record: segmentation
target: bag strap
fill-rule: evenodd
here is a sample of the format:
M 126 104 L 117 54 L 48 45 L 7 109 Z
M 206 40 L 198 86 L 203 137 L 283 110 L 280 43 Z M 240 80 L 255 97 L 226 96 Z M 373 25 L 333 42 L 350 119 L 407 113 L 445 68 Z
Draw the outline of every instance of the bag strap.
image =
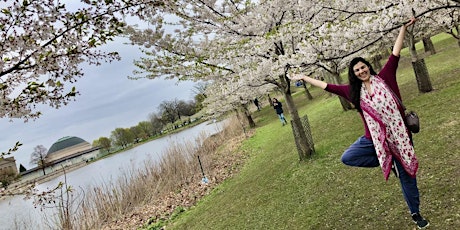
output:
M 375 76 L 378 77 L 386 86 L 392 94 L 397 100 L 398 102 L 401 106 L 404 112 L 406 109 L 406 108 L 403 103 L 402 101 L 395 93 L 387 83 L 377 75 Z

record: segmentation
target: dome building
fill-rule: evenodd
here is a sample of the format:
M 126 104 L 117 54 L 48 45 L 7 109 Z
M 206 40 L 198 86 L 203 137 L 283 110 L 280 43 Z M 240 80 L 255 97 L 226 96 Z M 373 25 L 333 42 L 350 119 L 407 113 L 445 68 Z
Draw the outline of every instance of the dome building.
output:
M 52 175 L 61 172 L 65 168 L 73 168 L 85 165 L 89 161 L 96 159 L 98 157 L 100 146 L 93 147 L 91 144 L 81 138 L 73 136 L 67 136 L 57 140 L 56 142 L 51 145 L 44 160 L 45 167 L 38 166 L 34 168 L 21 173 L 22 179 L 25 181 L 34 179 L 46 175 Z
M 52 145 L 49 149 L 46 156 L 45 161 L 48 163 L 59 161 L 59 160 L 67 158 L 77 153 L 81 152 L 85 152 L 90 149 L 92 148 L 91 144 L 84 140 L 78 137 L 72 136 L 68 136 L 61 138 L 53 144 Z

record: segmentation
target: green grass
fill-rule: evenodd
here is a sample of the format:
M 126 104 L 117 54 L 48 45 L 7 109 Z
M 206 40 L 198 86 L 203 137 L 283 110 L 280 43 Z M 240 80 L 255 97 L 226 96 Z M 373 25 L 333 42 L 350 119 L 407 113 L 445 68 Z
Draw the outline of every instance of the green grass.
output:
M 255 135 L 245 141 L 241 149 L 242 154 L 246 154 L 250 157 L 240 173 L 220 185 L 194 207 L 179 215 L 167 229 L 353 229 L 414 229 L 397 179 L 393 176 L 385 182 L 380 168 L 358 168 L 345 166 L 340 161 L 341 153 L 364 132 L 359 114 L 353 111 L 344 112 L 341 108 L 338 99 L 319 89 L 310 89 L 315 99 L 308 102 L 300 91 L 294 96 L 300 115 L 308 115 L 315 144 L 316 154 L 309 161 L 299 162 L 290 126 L 282 127 L 273 109 L 267 106 L 261 112 L 254 112 L 254 118 L 257 126 Z M 424 94 L 419 94 L 407 52 L 403 52 L 398 73 L 398 79 L 406 107 L 415 110 L 421 118 L 421 132 L 414 136 L 415 147 L 419 162 L 418 180 L 421 197 L 421 211 L 431 222 L 431 229 L 460 229 L 460 139 L 460 105 L 458 97 L 460 90 L 460 64 L 458 56 L 460 50 L 455 40 L 443 34 L 432 38 L 438 53 L 425 58 L 435 91 Z

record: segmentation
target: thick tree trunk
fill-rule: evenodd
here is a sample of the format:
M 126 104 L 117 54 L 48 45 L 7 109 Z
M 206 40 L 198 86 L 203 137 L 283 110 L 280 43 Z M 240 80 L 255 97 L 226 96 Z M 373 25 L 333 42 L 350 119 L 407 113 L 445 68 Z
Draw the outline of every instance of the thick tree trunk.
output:
M 244 125 L 241 118 L 240 117 L 239 111 L 236 107 L 234 110 L 235 110 L 236 116 L 238 121 L 239 121 L 242 128 L 243 130 L 243 132 L 245 135 L 246 138 L 248 136 Z
M 298 113 L 297 108 L 296 108 L 290 91 L 286 92 L 285 90 L 285 98 L 287 107 L 289 112 L 292 119 L 291 122 L 291 126 L 293 130 L 293 134 L 298 152 L 300 161 L 304 161 L 310 158 L 313 153 L 314 155 L 313 141 L 311 137 L 311 133 L 310 129 L 306 130 L 304 126 L 309 127 L 308 121 L 305 114 L 305 119 L 307 124 L 303 125 Z
M 429 75 L 424 59 L 419 59 L 414 62 L 413 60 L 412 65 L 415 73 L 419 91 L 423 93 L 429 92 L 433 90 Z
M 300 119 L 306 138 L 307 143 L 311 150 L 311 154 L 315 154 L 313 153 L 315 152 L 313 139 L 311 134 L 311 130 L 308 119 L 307 115 L 304 116 L 300 118 Z M 291 121 L 291 127 L 292 127 L 298 153 L 300 153 L 302 152 L 300 146 L 301 148 L 302 143 L 299 142 L 304 140 L 300 138 L 302 131 L 297 129 L 296 125 L 295 127 L 293 121 Z M 299 158 L 303 156 L 299 154 Z
M 419 59 L 417 53 L 415 46 L 415 42 L 413 35 L 410 35 L 410 39 L 409 41 L 410 43 L 409 48 L 411 55 L 412 60 L 412 64 L 415 74 L 419 92 L 424 93 L 429 92 L 433 90 L 430 79 L 428 70 L 424 61 L 424 59 Z
M 344 111 L 347 111 L 353 109 L 353 107 L 351 103 L 349 102 L 344 98 L 340 96 L 338 96 L 341 104 Z M 334 82 L 337 84 L 342 84 L 342 80 L 339 73 L 333 73 Z
M 325 80 L 327 81 L 325 82 L 336 83 L 334 82 L 335 80 L 330 76 L 332 75 L 328 72 L 322 71 L 321 74 L 322 81 Z M 328 93 L 329 96 L 332 96 L 335 95 L 329 92 Z
M 313 98 L 307 87 L 306 82 L 302 80 L 303 87 L 305 91 L 305 94 L 308 100 L 312 100 Z
M 254 128 L 256 125 L 253 119 L 252 118 L 251 114 L 249 110 L 246 105 L 242 105 L 244 112 L 245 115 L 247 120 L 250 127 L 250 128 Z
M 422 39 L 424 47 L 425 54 L 426 53 L 430 53 L 430 55 L 436 54 L 435 48 L 433 43 L 430 37 L 423 37 Z
M 310 158 L 314 151 L 313 145 L 307 140 L 307 136 L 311 136 L 310 129 L 308 134 L 303 125 L 292 97 L 290 88 L 289 79 L 284 75 L 279 76 L 281 82 L 280 86 L 282 87 L 287 107 L 292 120 L 291 124 L 295 141 L 299 156 L 300 161 L 304 161 Z

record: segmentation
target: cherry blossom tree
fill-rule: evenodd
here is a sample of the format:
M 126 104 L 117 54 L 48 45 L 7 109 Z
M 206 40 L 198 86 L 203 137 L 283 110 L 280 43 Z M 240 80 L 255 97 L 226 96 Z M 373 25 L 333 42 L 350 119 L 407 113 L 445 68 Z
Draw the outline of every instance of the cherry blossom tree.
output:
M 158 1 L 146 0 L 124 1 L 119 0 L 105 1 L 81 1 L 79 10 L 67 6 L 61 0 L 13 1 L 3 1 L 0 11 L 0 53 L 1 57 L 0 66 L 0 118 L 19 118 L 25 121 L 38 118 L 41 114 L 40 109 L 42 105 L 59 108 L 75 99 L 78 91 L 73 85 L 83 74 L 80 64 L 85 62 L 91 65 L 98 65 L 105 61 L 110 62 L 120 58 L 116 52 L 102 52 L 98 48 L 122 33 L 125 25 L 124 16 L 133 16 L 143 17 L 151 15 L 152 11 L 148 10 L 162 4 Z M 20 145 L 16 144 L 11 150 L 15 150 Z M 13 151 L 8 151 L 4 154 L 9 154 Z
M 216 1 L 180 1 L 167 5 L 167 12 L 178 17 L 176 31 L 168 34 L 158 22 L 164 22 L 166 18 L 155 18 L 149 21 L 157 22 L 154 28 L 142 31 L 133 31 L 131 38 L 135 44 L 139 44 L 152 48 L 145 53 L 153 55 L 136 63 L 146 73 L 146 77 L 153 78 L 161 76 L 174 77 L 181 79 L 208 79 L 221 80 L 226 77 L 233 77 L 240 78 L 244 85 L 259 85 L 272 84 L 281 89 L 286 99 L 287 106 L 293 120 L 294 127 L 303 131 L 300 119 L 290 94 L 290 81 L 285 72 L 285 63 L 280 57 L 294 52 L 293 45 L 302 40 L 306 33 L 299 31 L 299 35 L 286 34 L 286 26 L 292 31 L 295 25 L 289 25 L 293 18 L 300 17 L 300 11 L 293 12 L 297 5 L 298 1 L 266 1 L 262 2 Z M 301 153 L 304 159 L 311 155 L 312 150 L 305 141 Z M 160 17 L 160 13 L 155 15 Z
M 274 86 L 269 84 L 265 84 L 257 87 L 249 85 L 246 82 L 229 79 L 230 80 L 219 81 L 215 81 L 209 84 L 206 91 L 207 97 L 204 102 L 206 106 L 205 110 L 208 117 L 218 117 L 224 115 L 229 112 L 235 111 L 239 117 L 239 111 L 243 112 L 248 124 L 251 128 L 256 126 L 251 113 L 249 107 L 255 97 L 260 97 L 273 90 Z M 243 130 L 245 130 L 244 125 L 242 122 Z
M 433 1 L 426 1 L 427 7 L 429 9 L 439 9 L 435 11 L 433 10 L 429 10 L 424 12 L 424 17 L 430 20 L 429 24 L 434 26 L 427 28 L 429 32 L 433 32 L 432 27 L 438 30 L 433 31 L 438 32 L 443 31 L 451 35 L 457 40 L 457 44 L 460 46 L 460 1 L 440 1 L 437 0 Z
M 385 1 L 384 3 L 380 1 L 367 1 L 365 5 L 358 2 L 344 4 L 344 1 L 331 1 L 331 5 L 327 6 L 331 15 L 336 15 L 338 11 L 342 15 L 337 17 L 331 17 L 333 21 L 332 25 L 326 24 L 319 31 L 326 30 L 321 33 L 328 38 L 334 38 L 334 42 L 341 45 L 342 54 L 334 54 L 326 58 L 319 58 L 322 60 L 334 60 L 338 58 L 344 60 L 352 54 L 357 55 L 363 54 L 364 49 L 368 55 L 368 59 L 379 55 L 377 51 L 383 47 L 390 47 L 395 35 L 395 29 L 399 27 L 411 15 L 420 19 L 416 26 L 417 30 L 412 30 L 408 32 L 408 46 L 411 53 L 412 62 L 416 78 L 420 92 L 428 92 L 432 90 L 431 84 L 426 66 L 422 58 L 418 56 L 415 50 L 415 42 L 422 39 L 437 33 L 443 28 L 441 24 L 428 22 L 428 18 L 436 14 L 437 21 L 445 22 L 448 21 L 445 12 L 454 12 L 458 11 L 459 7 L 458 1 Z M 307 49 L 308 52 L 319 49 Z M 453 22 L 449 24 L 453 27 Z
M 143 7 L 160 5 L 157 1 L 82 1 L 80 9 L 70 9 L 61 1 L 48 0 L 32 1 L 9 1 L 2 7 L 0 15 L 1 60 L 0 65 L 0 95 L 2 106 L 0 110 L 0 117 L 13 118 L 17 117 L 26 119 L 39 117 L 40 113 L 37 109 L 37 105 L 44 104 L 57 108 L 66 104 L 75 97 L 78 92 L 72 85 L 83 73 L 79 65 L 84 62 L 94 65 L 99 65 L 103 61 L 111 61 L 119 59 L 118 53 L 114 52 L 105 53 L 96 48 L 107 43 L 120 34 L 125 24 L 123 20 L 124 15 L 140 14 Z

